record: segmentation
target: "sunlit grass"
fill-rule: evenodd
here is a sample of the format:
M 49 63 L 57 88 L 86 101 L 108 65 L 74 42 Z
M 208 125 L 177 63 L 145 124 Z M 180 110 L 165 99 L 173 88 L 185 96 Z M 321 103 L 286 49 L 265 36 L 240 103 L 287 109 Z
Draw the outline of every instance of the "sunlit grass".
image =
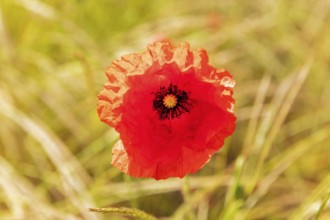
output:
M 330 141 L 330 79 L 329 75 L 330 63 L 330 4 L 328 0 L 286 1 L 196 1 L 104 0 L 100 1 L 20 0 L 2 0 L 0 6 L 0 219 L 128 219 L 124 216 L 88 211 L 93 207 L 124 207 L 140 209 L 149 214 L 166 219 L 195 219 L 199 220 L 238 219 L 314 219 L 325 220 L 330 218 L 329 198 L 330 188 Z M 104 69 L 114 59 L 125 53 L 144 50 L 148 42 L 167 37 L 178 43 L 184 41 L 190 42 L 193 48 L 203 47 L 209 51 L 212 65 L 226 67 L 234 76 L 237 83 L 235 90 L 237 122 L 236 132 L 202 170 L 186 179 L 170 179 L 161 181 L 129 178 L 110 165 L 111 149 L 118 137 L 114 130 L 99 121 L 96 112 L 96 96 L 105 80 Z

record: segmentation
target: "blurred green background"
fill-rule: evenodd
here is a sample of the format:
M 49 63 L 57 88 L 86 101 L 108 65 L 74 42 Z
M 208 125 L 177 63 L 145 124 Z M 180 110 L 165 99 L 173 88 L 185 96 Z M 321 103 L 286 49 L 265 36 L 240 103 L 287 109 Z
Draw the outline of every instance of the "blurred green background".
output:
M 101 0 L 97 1 L 77 0 L 1 0 L 0 5 L 0 219 L 10 220 L 37 219 L 115 219 L 130 219 L 123 216 L 106 213 L 95 213 L 88 211 L 88 207 L 128 207 L 137 208 L 163 219 L 211 220 L 216 219 L 296 219 L 330 219 L 330 112 L 330 1 L 326 0 L 262 0 L 252 1 L 180 0 L 176 1 L 154 0 Z M 203 169 L 185 179 L 173 178 L 161 181 L 130 178 L 111 166 L 111 149 L 118 136 L 115 131 L 99 121 L 96 111 L 97 94 L 105 81 L 105 68 L 115 59 L 126 53 L 145 50 L 147 44 L 161 38 L 171 38 L 176 44 L 187 40 L 193 49 L 201 47 L 208 51 L 211 65 L 225 68 L 234 75 L 237 85 L 235 89 L 237 128 L 235 133 Z

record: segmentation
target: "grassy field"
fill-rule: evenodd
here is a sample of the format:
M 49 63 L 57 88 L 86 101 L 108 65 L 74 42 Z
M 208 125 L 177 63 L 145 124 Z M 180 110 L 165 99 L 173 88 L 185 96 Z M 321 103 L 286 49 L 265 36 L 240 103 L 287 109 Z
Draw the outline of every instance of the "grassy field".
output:
M 111 219 L 116 220 L 133 219 L 114 213 L 98 213 L 89 211 L 90 207 L 123 207 L 139 209 L 160 219 L 191 220 L 225 220 L 266 219 L 277 220 L 330 219 L 330 20 L 330 0 L 264 0 L 252 1 L 180 0 L 176 1 L 154 0 L 102 0 L 98 1 L 76 0 L 0 0 L 0 219 L 8 220 L 81 219 Z M 226 141 L 225 145 L 202 170 L 184 179 L 173 178 L 161 181 L 130 178 L 111 166 L 111 148 L 118 138 L 118 134 L 99 120 L 96 111 L 97 95 L 106 79 L 104 72 L 112 60 L 132 51 L 143 51 L 148 43 L 164 37 L 171 38 L 176 44 L 187 40 L 193 49 L 201 47 L 208 50 L 211 65 L 225 68 L 234 75 L 237 84 L 235 90 L 237 125 L 234 135 Z

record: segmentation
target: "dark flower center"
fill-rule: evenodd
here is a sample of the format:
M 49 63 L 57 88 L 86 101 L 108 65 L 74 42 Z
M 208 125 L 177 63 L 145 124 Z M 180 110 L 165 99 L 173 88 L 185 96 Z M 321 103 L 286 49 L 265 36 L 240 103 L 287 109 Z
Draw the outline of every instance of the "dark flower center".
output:
M 172 119 L 180 117 L 183 113 L 185 113 L 189 112 L 192 105 L 191 101 L 189 99 L 188 94 L 186 91 L 178 89 L 179 88 L 171 83 L 168 87 L 164 86 L 161 86 L 159 90 L 157 92 L 153 93 L 155 96 L 153 102 L 153 109 L 158 112 L 159 117 L 161 120 L 168 119 Z

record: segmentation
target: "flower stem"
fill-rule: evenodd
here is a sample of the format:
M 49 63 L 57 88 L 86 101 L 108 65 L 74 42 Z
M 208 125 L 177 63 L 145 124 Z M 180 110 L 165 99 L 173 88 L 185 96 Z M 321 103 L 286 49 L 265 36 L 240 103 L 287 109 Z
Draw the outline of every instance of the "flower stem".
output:
M 114 214 L 126 216 L 135 218 L 143 220 L 157 220 L 157 218 L 149 214 L 148 214 L 141 210 L 132 208 L 120 207 L 109 207 L 105 208 L 89 208 L 90 211 L 97 212 L 109 213 Z
M 184 200 L 184 202 L 189 204 L 189 203 L 191 199 L 191 188 L 190 183 L 189 176 L 185 176 L 183 180 L 182 191 L 183 196 Z M 191 220 L 194 219 L 193 208 L 194 207 L 190 207 L 189 212 L 187 212 L 186 218 L 187 220 Z

